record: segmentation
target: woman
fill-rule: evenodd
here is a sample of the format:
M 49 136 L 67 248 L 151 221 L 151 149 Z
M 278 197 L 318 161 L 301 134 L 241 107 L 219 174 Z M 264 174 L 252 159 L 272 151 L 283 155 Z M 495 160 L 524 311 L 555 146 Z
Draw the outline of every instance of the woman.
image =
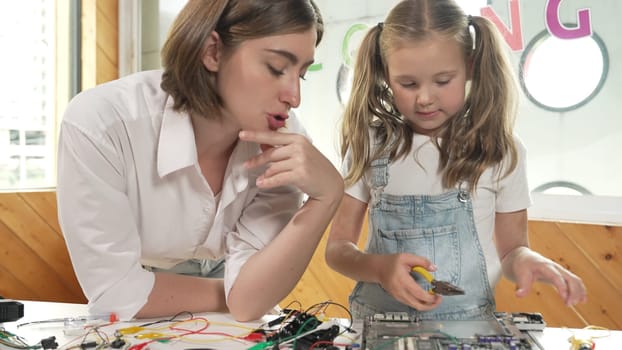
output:
M 239 321 L 255 320 L 277 304 L 293 288 L 304 271 L 343 193 L 343 181 L 330 162 L 309 142 L 291 110 L 300 104 L 300 82 L 311 63 L 324 29 L 321 16 L 313 0 L 218 0 L 210 1 L 196 0 L 188 2 L 173 24 L 162 52 L 163 71 L 142 72 L 91 89 L 76 96 L 68 107 L 61 126 L 57 190 L 60 221 L 78 279 L 88 299 L 91 313 L 113 312 L 123 319 L 172 315 L 181 311 L 229 311 Z M 224 278 L 208 278 L 211 268 L 193 262 L 225 257 Z

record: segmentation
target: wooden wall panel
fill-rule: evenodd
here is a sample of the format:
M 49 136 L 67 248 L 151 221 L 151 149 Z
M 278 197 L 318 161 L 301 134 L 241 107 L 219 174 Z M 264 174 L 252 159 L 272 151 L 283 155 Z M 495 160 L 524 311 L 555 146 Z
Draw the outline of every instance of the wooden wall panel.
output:
M 13 299 L 77 302 L 86 302 L 73 272 L 56 215 L 56 198 L 54 192 L 26 192 L 22 193 L 0 193 L 0 295 Z M 86 89 L 105 82 L 118 78 L 118 0 L 82 0 L 82 88 Z
M 622 273 L 619 272 L 622 265 L 622 240 L 619 239 L 622 234 L 622 227 L 590 225 L 576 225 L 565 223 L 558 223 L 557 225 L 573 242 L 576 247 L 584 252 L 585 255 L 590 258 L 590 262 L 596 266 L 600 274 L 611 283 L 613 289 L 622 290 Z M 598 245 L 593 243 L 598 241 Z
M 97 45 L 96 64 L 97 84 L 107 82 L 118 78 L 118 0 L 97 0 L 96 4 L 97 12 L 96 10 L 97 30 L 96 35 Z
M 545 315 L 548 323 L 573 327 L 582 327 L 591 324 L 622 330 L 622 288 L 617 284 L 622 276 L 622 265 L 618 258 L 622 252 L 622 227 L 611 227 L 595 225 L 531 221 L 529 225 L 530 241 L 534 249 L 559 263 L 583 278 L 588 290 L 588 302 L 572 308 L 567 307 L 562 303 L 555 290 L 551 286 L 539 284 L 526 299 L 517 299 L 512 297 L 514 286 L 507 281 L 503 281 L 497 292 L 499 309 L 511 311 L 527 311 L 548 310 Z
M 82 0 L 82 28 L 83 32 L 82 47 L 82 89 L 87 89 L 108 81 L 113 80 L 118 78 L 118 0 Z
M 331 227 L 328 227 L 313 256 L 309 266 L 294 289 L 280 304 L 281 307 L 287 307 L 288 305 L 297 303 L 305 309 L 322 302 L 331 301 L 348 307 L 347 298 L 355 284 L 354 281 L 332 270 L 326 263 L 324 257 L 324 253 L 326 245 L 326 237 Z M 331 316 L 343 316 L 337 308 L 330 308 L 327 313 Z M 331 314 L 331 311 L 335 311 L 339 314 Z M 363 231 L 366 232 L 366 226 Z
M 0 193 L 0 262 L 0 270 L 3 274 L 0 278 L 0 295 L 12 299 L 76 302 L 86 302 L 75 276 L 56 216 L 55 192 L 38 192 L 36 193 Z

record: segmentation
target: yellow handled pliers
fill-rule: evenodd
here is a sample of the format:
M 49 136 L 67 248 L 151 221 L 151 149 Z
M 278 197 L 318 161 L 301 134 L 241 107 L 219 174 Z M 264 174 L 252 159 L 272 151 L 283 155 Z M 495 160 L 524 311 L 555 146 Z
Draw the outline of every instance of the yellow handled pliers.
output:
M 448 296 L 457 295 L 461 295 L 465 294 L 464 290 L 457 286 L 445 281 L 440 281 L 435 279 L 429 271 L 420 266 L 416 266 L 412 268 L 412 271 L 417 273 L 429 282 L 432 287 L 431 292 L 437 294 Z

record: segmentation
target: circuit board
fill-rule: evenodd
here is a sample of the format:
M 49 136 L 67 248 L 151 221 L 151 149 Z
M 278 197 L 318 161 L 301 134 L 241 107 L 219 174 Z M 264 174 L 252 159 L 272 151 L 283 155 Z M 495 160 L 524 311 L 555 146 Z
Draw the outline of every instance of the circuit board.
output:
M 386 350 L 477 350 L 481 349 L 494 350 L 542 350 L 538 343 L 526 332 L 521 331 L 514 323 L 514 315 L 507 313 L 496 313 L 495 318 L 487 320 L 447 321 L 432 321 L 412 319 L 407 313 L 385 313 L 375 315 L 366 319 L 363 324 L 362 345 L 363 350 L 381 349 Z

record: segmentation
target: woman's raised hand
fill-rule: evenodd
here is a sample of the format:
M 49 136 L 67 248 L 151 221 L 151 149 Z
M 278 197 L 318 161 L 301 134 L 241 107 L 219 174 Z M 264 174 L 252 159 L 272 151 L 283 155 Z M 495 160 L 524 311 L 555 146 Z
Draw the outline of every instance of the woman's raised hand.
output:
M 240 140 L 259 143 L 263 152 L 247 160 L 244 165 L 250 169 L 267 164 L 267 169 L 257 180 L 257 186 L 261 188 L 269 188 L 286 185 L 291 185 L 295 186 L 312 198 L 317 199 L 341 197 L 343 193 L 343 181 L 341 176 L 332 164 L 320 151 L 315 148 L 305 136 L 299 134 L 270 131 L 240 131 L 239 136 Z

